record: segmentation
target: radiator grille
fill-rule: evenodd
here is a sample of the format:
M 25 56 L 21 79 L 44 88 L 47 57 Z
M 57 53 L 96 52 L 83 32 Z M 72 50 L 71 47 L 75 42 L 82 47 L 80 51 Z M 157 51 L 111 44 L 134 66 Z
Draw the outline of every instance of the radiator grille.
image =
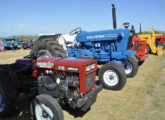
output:
M 131 36 L 130 35 L 127 46 L 127 50 L 130 50 L 131 46 L 132 48 L 132 43 L 133 37 Z
M 94 76 L 94 72 L 90 73 L 86 76 L 86 90 L 87 90 L 94 86 L 95 81 Z

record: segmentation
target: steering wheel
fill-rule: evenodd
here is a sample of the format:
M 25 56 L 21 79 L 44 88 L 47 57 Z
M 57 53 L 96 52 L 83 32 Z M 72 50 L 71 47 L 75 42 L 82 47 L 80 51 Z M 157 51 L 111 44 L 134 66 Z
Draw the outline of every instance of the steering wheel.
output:
M 79 28 L 76 28 L 69 33 L 69 34 L 73 36 L 73 35 L 78 34 L 80 34 L 81 30 L 81 27 L 77 27 Z

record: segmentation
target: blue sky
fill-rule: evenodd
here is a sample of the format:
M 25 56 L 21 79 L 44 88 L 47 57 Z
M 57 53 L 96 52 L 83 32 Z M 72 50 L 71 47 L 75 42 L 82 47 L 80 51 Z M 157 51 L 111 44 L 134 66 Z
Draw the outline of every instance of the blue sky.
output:
M 116 6 L 117 12 L 117 24 L 118 28 L 121 27 L 123 22 L 129 22 L 132 24 L 134 24 L 137 32 L 139 31 L 139 24 L 141 21 L 143 30 L 150 30 L 151 27 L 153 27 L 157 30 L 165 31 L 165 0 L 0 0 L 0 16 L 1 14 L 0 23 L 0 37 L 10 36 L 11 35 L 37 35 L 41 33 L 43 34 L 52 33 L 69 33 L 73 29 L 77 27 L 82 27 L 83 30 L 90 31 L 101 30 L 112 29 L 112 14 L 111 5 L 113 2 Z

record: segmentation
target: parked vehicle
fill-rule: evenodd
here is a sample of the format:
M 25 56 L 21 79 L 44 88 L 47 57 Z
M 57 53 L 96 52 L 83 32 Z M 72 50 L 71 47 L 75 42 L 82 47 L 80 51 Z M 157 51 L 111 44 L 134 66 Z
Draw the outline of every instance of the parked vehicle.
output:
M 147 43 L 146 51 L 147 55 L 149 53 L 157 54 L 159 57 L 162 53 L 163 47 L 161 46 L 157 46 L 156 43 L 156 34 L 153 28 L 151 28 L 152 34 L 141 34 L 137 36 L 140 37 L 141 42 L 142 41 L 146 41 Z
M 18 48 L 19 43 L 18 45 L 18 39 L 16 38 L 5 38 L 4 37 L 3 42 L 4 49 L 11 49 L 12 47 L 12 40 L 14 43 L 13 45 L 15 49 Z
M 136 50 L 136 54 L 135 55 L 138 61 L 138 64 L 141 65 L 143 64 L 145 60 L 148 56 L 146 52 L 146 50 L 147 42 L 145 41 L 141 41 L 139 37 L 137 37 L 137 36 L 133 38 L 131 50 Z
M 32 48 L 34 44 L 36 41 L 35 39 L 31 39 L 29 40 L 24 40 L 22 43 L 22 48 L 25 49 Z
M 156 34 L 156 45 L 157 47 L 161 46 L 165 47 L 165 35 L 160 34 Z
M 32 116 L 37 120 L 64 120 L 62 109 L 60 105 L 64 105 L 68 106 L 73 109 L 76 109 L 80 111 L 87 111 L 96 100 L 98 94 L 102 89 L 102 85 L 96 86 L 95 82 L 96 78 L 97 62 L 93 60 L 85 60 L 65 58 L 66 59 L 56 58 L 42 58 L 42 56 L 37 59 L 26 58 L 22 59 L 18 59 L 15 63 L 11 64 L 4 65 L 0 65 L 0 116 L 1 118 L 10 116 L 16 109 L 18 105 L 18 97 L 19 93 L 23 93 L 27 96 L 31 96 L 31 98 L 34 98 L 31 103 L 30 111 Z

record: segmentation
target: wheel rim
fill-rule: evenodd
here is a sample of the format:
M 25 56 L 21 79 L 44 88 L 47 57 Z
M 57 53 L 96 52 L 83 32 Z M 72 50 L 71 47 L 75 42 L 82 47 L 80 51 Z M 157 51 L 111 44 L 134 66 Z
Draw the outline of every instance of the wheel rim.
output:
M 132 72 L 133 68 L 131 64 L 129 62 L 127 66 L 126 64 L 125 71 L 126 72 L 124 73 L 129 74 Z
M 105 83 L 110 86 L 114 86 L 118 84 L 119 80 L 119 78 L 116 72 L 112 70 L 108 70 L 104 73 L 103 78 Z
M 5 104 L 3 101 L 5 100 L 3 100 L 4 98 L 3 97 L 2 88 L 0 88 L 0 112 L 2 112 L 4 110 Z
M 47 50 L 40 50 L 38 53 L 38 59 L 49 58 L 53 57 L 52 56 L 51 53 Z
M 39 120 L 54 120 L 54 116 L 52 110 L 50 108 L 43 104 L 37 104 L 35 107 L 36 119 Z

